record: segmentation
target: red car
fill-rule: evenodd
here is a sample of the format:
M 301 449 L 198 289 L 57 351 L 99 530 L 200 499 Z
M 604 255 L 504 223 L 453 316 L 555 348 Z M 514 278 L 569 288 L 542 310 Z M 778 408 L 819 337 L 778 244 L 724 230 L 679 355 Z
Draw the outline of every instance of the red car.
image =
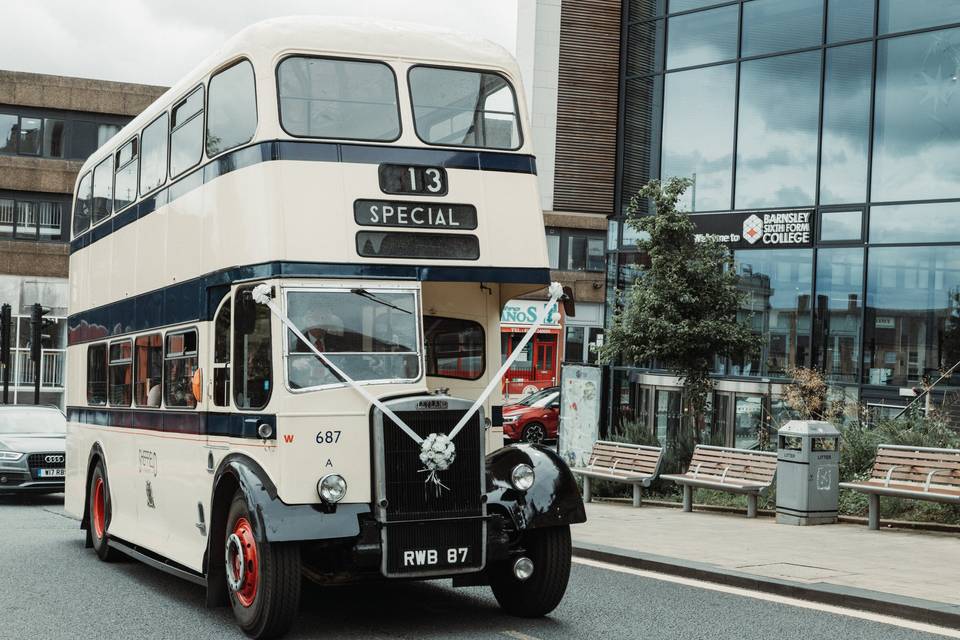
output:
M 504 437 L 511 440 L 518 440 L 535 443 L 556 439 L 558 430 L 560 401 L 559 395 L 560 387 L 549 387 L 530 395 L 515 404 L 503 406 L 503 423 Z

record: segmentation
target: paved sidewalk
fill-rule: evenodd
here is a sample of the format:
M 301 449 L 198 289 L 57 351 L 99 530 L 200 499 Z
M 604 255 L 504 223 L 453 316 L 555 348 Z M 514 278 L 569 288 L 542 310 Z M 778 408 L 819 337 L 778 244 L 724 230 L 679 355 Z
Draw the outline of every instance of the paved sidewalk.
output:
M 864 594 L 863 590 L 946 605 L 934 608 L 960 614 L 960 537 L 955 534 L 905 530 L 869 531 L 866 526 L 843 524 L 806 527 L 779 525 L 770 517 L 747 519 L 742 515 L 701 512 L 685 513 L 676 508 L 645 506 L 638 508 L 614 504 L 592 503 L 587 505 L 588 522 L 572 528 L 574 546 L 627 552 L 634 557 L 653 558 L 660 564 L 674 560 L 680 563 L 693 563 L 711 570 L 828 590 Z

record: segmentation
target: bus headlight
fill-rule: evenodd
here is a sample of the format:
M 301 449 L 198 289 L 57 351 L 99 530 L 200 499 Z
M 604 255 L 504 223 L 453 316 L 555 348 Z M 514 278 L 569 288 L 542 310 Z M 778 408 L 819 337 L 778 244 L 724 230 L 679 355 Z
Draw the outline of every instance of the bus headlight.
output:
M 321 478 L 317 485 L 317 490 L 319 495 L 323 501 L 329 504 L 335 504 L 344 498 L 347 491 L 347 484 L 344 478 L 338 474 L 330 474 Z
M 515 466 L 511 473 L 511 483 L 516 490 L 525 492 L 533 486 L 535 479 L 535 474 L 533 468 L 525 463 L 522 463 Z

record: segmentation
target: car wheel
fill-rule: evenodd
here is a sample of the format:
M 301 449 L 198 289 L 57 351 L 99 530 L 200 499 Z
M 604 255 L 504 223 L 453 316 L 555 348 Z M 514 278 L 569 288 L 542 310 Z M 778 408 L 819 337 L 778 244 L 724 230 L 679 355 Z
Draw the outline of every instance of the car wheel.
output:
M 109 536 L 108 532 L 112 511 L 112 505 L 108 483 L 103 462 L 98 460 L 92 474 L 88 494 L 88 519 L 87 526 L 93 548 L 102 561 L 111 561 L 117 559 L 118 553 L 109 547 Z
M 230 603 L 237 623 L 248 636 L 255 639 L 276 638 L 288 632 L 298 611 L 301 587 L 300 549 L 298 543 L 270 543 L 256 540 L 253 529 L 253 519 L 243 493 L 238 491 L 233 498 L 228 515 L 225 533 L 225 571 Z
M 571 564 L 571 542 L 569 525 L 527 531 L 522 538 L 523 556 L 532 561 L 532 573 L 524 580 L 519 579 L 514 573 L 514 564 L 520 559 L 516 557 L 491 567 L 490 582 L 493 594 L 503 610 L 512 615 L 523 617 L 541 617 L 551 612 L 561 601 L 568 583 Z
M 544 426 L 541 423 L 533 422 L 524 427 L 521 433 L 521 440 L 525 442 L 537 444 L 544 442 L 546 438 L 546 431 Z

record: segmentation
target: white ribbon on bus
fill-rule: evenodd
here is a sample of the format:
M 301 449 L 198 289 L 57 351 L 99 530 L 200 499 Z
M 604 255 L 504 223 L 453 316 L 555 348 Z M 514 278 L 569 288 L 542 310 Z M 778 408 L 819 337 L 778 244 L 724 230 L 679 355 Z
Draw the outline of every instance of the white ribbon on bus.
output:
M 550 298 L 541 310 L 535 322 L 529 328 L 519 343 L 490 381 L 479 397 L 448 434 L 429 434 L 426 439 L 422 438 L 389 408 L 336 365 L 308 339 L 301 331 L 279 308 L 272 299 L 271 286 L 267 284 L 260 284 L 253 289 L 252 296 L 256 303 L 266 305 L 279 320 L 328 367 L 363 397 L 387 416 L 405 432 L 408 436 L 421 446 L 420 458 L 429 473 L 426 482 L 433 482 L 439 490 L 442 486 L 435 472 L 446 470 L 455 459 L 455 448 L 452 441 L 486 400 L 521 353 L 536 331 L 540 328 L 553 306 L 563 294 L 561 283 L 553 282 L 549 288 Z

